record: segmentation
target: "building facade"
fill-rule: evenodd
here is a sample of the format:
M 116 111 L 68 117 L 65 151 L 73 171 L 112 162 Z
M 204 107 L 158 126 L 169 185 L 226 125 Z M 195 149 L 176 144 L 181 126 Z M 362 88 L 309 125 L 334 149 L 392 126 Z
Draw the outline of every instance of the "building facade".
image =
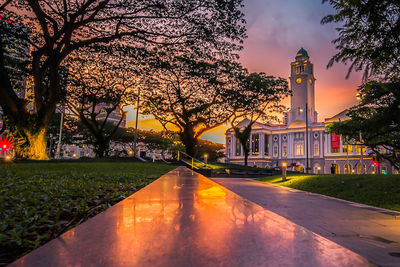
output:
M 326 132 L 327 126 L 335 121 L 348 119 L 345 110 L 322 122 L 318 122 L 318 114 L 315 108 L 315 80 L 313 66 L 307 52 L 303 48 L 298 51 L 294 62 L 290 63 L 291 73 L 289 80 L 292 93 L 290 104 L 290 110 L 284 115 L 284 124 L 273 124 L 253 123 L 250 139 L 250 152 L 248 160 L 248 164 L 252 166 L 273 168 L 281 166 L 283 162 L 287 162 L 289 170 L 305 171 L 308 166 L 308 172 L 317 173 L 329 173 L 333 170 L 339 174 L 364 173 L 396 173 L 394 168 L 387 162 L 374 163 L 370 149 L 360 144 L 360 140 L 345 140 L 340 136 Z M 244 164 L 243 148 L 234 135 L 233 129 L 227 129 L 226 134 L 226 162 L 238 164 Z M 246 118 L 238 126 L 243 127 L 250 122 Z

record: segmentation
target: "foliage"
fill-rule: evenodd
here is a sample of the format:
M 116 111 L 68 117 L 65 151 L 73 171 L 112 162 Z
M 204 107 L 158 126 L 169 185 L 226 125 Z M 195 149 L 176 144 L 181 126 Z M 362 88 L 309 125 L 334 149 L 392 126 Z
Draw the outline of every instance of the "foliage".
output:
M 195 158 L 202 160 L 204 160 L 204 155 L 207 154 L 207 160 L 210 162 L 216 161 L 220 158 L 223 158 L 225 154 L 223 150 L 226 147 L 222 144 L 213 142 L 208 140 L 202 140 L 201 138 L 198 142 L 196 152 Z
M 381 83 L 373 81 L 363 85 L 359 89 L 360 97 L 361 101 L 359 105 L 352 107 L 347 114 L 350 118 L 349 120 L 334 123 L 330 126 L 329 131 L 357 140 L 361 131 L 363 144 L 371 148 L 374 153 L 380 158 L 388 160 L 398 171 L 400 167 L 400 80 L 394 80 L 388 83 Z
M 33 101 L 30 109 L 24 98 L 18 96 L 12 88 L 9 75 L 4 67 L 2 43 L 0 54 L 0 104 L 8 119 L 26 140 L 28 144 L 30 159 L 47 159 L 46 152 L 46 131 L 57 105 L 62 97 L 62 89 L 59 71 L 64 62 L 72 53 L 95 44 L 113 45 L 118 42 L 128 43 L 135 47 L 144 46 L 178 46 L 197 54 L 211 54 L 219 53 L 228 55 L 240 49 L 240 44 L 245 36 L 245 32 L 243 14 L 240 10 L 242 0 L 195 0 L 191 1 L 181 0 L 164 1 L 154 0 L 125 0 L 117 1 L 103 0 L 61 1 L 45 0 L 38 1 L 16 0 L 1 6 L 0 16 L 7 19 L 25 26 L 31 31 L 29 35 L 23 38 L 31 46 L 30 61 L 28 65 L 32 83 Z M 18 9 L 18 14 L 12 11 Z
M 135 61 L 130 60 L 138 55 L 137 50 L 129 49 L 129 47 L 115 47 L 112 49 L 104 49 L 104 47 L 98 46 L 81 50 L 75 58 L 67 62 L 70 70 L 68 88 L 66 96 L 66 105 L 80 120 L 82 124 L 87 130 L 92 144 L 97 157 L 105 157 L 108 153 L 110 142 L 126 116 L 126 112 L 122 110 L 126 106 L 133 103 L 135 96 L 134 90 L 138 85 L 140 81 L 140 70 Z
M 150 113 L 162 124 L 167 131 L 176 132 L 185 146 L 186 151 L 189 155 L 194 156 L 197 142 L 203 133 L 226 122 L 232 114 L 229 108 L 230 103 L 228 102 L 226 97 L 228 89 L 232 87 L 237 75 L 241 70 L 240 65 L 232 61 L 220 60 L 210 61 L 203 59 L 192 59 L 188 56 L 176 55 L 169 51 L 168 53 L 158 54 L 151 63 L 154 70 L 152 74 L 152 79 L 145 88 L 145 112 Z
M 164 132 L 166 131 L 159 132 L 152 130 L 148 130 L 138 129 L 138 142 L 145 146 L 146 149 L 150 151 L 160 150 L 162 154 L 170 149 L 174 146 L 174 142 L 177 138 L 170 133 Z M 117 132 L 112 141 L 118 144 L 127 145 L 129 146 L 130 150 L 134 150 L 134 144 L 135 128 L 121 128 Z
M 347 77 L 353 70 L 357 71 L 364 70 L 364 79 L 373 76 L 382 78 L 399 77 L 400 73 L 400 2 L 397 0 L 367 0 L 359 1 L 325 0 L 322 2 L 329 2 L 336 9 L 337 13 L 323 18 L 322 23 L 338 22 L 343 24 L 336 29 L 339 33 L 339 37 L 333 41 L 339 51 L 329 62 L 328 67 L 332 66 L 334 62 L 351 62 Z
M 63 120 L 61 140 L 62 145 L 68 144 L 69 145 L 73 144 L 80 143 L 88 139 L 83 137 L 83 128 L 80 122 L 73 116 L 68 115 L 64 115 Z M 49 125 L 47 133 L 47 139 L 46 137 L 47 142 L 48 154 L 50 158 L 54 158 L 56 154 L 57 147 L 59 139 L 60 128 L 61 118 L 61 113 L 57 112 L 52 118 Z M 60 152 L 62 153 L 62 149 Z
M 233 111 L 233 117 L 231 121 L 231 125 L 234 131 L 234 135 L 241 143 L 243 151 L 245 165 L 248 165 L 248 158 L 250 150 L 250 140 L 251 130 L 254 123 L 260 120 L 264 121 L 270 121 L 277 118 L 270 115 L 273 112 L 280 112 L 285 108 L 280 103 L 282 99 L 290 94 L 290 91 L 286 80 L 282 78 L 276 78 L 272 76 L 268 76 L 264 73 L 255 73 L 247 74 L 247 71 L 240 75 L 240 81 L 238 84 L 238 88 L 235 88 L 229 92 L 229 102 Z M 244 121 L 240 119 L 246 119 Z
M 110 207 L 145 186 L 156 178 L 174 168 L 168 165 L 131 162 L 118 163 L 106 162 L 77 162 L 73 163 L 27 163 L 0 165 L 0 180 L 2 184 L 0 198 L 0 228 L 0 265 L 8 263 L 36 248 Z
M 288 175 L 287 177 L 288 181 L 282 182 L 282 176 L 278 175 L 261 178 L 259 180 L 288 187 L 320 194 L 356 202 L 394 210 L 400 211 L 400 182 L 399 175 L 360 175 L 356 174 L 346 175 Z

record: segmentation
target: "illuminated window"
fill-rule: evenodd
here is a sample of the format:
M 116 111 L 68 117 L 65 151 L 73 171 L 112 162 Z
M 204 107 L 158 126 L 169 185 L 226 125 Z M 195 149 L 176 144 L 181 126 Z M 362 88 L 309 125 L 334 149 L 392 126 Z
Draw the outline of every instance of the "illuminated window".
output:
M 314 146 L 314 155 L 318 156 L 319 154 L 319 143 L 315 143 Z
M 297 156 L 301 156 L 304 155 L 304 148 L 303 144 L 296 144 L 296 154 Z
M 357 154 L 361 154 L 361 147 L 360 142 L 357 142 L 356 145 L 356 152 Z
M 354 147 L 351 143 L 349 146 L 348 144 L 348 153 L 353 153 Z
M 259 134 L 253 134 L 252 137 L 252 155 L 258 155 L 259 153 Z
M 269 137 L 266 133 L 264 136 L 264 155 L 269 155 Z
M 287 157 L 287 145 L 285 144 L 283 144 L 282 151 L 282 155 L 283 157 Z
M 351 164 L 345 164 L 344 169 L 345 167 L 345 174 L 351 174 L 352 172 L 352 168 Z

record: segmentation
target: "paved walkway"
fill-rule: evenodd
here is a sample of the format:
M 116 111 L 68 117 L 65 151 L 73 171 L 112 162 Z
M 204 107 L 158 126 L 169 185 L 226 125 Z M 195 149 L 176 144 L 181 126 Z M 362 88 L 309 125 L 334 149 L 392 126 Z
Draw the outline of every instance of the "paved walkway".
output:
M 13 263 L 12 266 L 224 266 L 367 266 L 371 264 L 363 257 L 302 227 L 235 194 L 214 182 L 183 167 L 179 167 L 160 178 L 148 186 L 107 210 Z
M 295 223 L 304 227 L 355 252 L 365 257 L 376 264 L 384 266 L 400 266 L 400 213 L 371 207 L 324 196 L 310 193 L 261 182 L 250 179 L 215 178 L 213 180 L 240 195 L 263 207 L 284 217 Z

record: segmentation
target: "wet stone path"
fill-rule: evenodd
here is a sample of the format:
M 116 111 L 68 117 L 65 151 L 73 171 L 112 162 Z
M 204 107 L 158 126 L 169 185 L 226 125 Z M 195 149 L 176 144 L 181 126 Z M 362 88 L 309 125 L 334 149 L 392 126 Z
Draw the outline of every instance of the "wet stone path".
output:
M 366 266 L 371 265 L 365 258 L 266 209 L 228 190 L 215 182 L 184 167 L 178 167 L 111 208 L 48 243 L 13 263 L 12 266 L 308 266 Z

